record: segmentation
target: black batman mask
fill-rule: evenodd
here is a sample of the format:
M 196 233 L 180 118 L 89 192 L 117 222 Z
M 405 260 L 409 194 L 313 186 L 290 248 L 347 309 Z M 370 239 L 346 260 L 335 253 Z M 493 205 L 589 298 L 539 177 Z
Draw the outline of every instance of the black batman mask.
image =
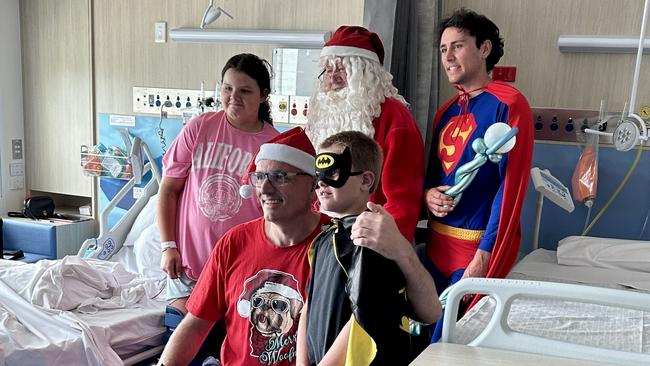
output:
M 351 172 L 352 165 L 350 148 L 347 146 L 341 154 L 336 154 L 328 152 L 318 154 L 315 160 L 316 174 L 318 181 L 322 181 L 333 188 L 340 188 L 345 184 L 350 176 L 359 175 L 363 172 Z

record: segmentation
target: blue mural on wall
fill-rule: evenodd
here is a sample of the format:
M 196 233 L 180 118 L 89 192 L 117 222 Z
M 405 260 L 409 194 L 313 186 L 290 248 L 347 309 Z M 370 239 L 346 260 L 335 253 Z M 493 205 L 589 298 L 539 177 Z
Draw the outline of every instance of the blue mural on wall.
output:
M 163 139 L 159 134 L 160 117 L 135 116 L 135 126 L 127 128 L 130 135 L 139 137 L 150 149 L 156 163 L 162 171 L 162 165 L 163 149 L 168 149 L 174 139 L 180 132 L 182 128 L 182 119 L 162 119 Z M 110 126 L 110 114 L 100 113 L 98 118 L 99 136 L 99 142 L 110 149 L 111 145 L 126 150 L 118 129 L 123 126 Z M 127 180 L 111 178 L 101 176 L 99 180 L 99 207 L 100 213 L 104 209 L 119 190 L 126 184 Z M 115 209 L 110 213 L 108 221 L 109 228 L 113 226 L 135 202 L 132 189 L 117 205 Z M 151 178 L 150 172 L 143 177 L 143 182 L 135 187 L 143 187 Z

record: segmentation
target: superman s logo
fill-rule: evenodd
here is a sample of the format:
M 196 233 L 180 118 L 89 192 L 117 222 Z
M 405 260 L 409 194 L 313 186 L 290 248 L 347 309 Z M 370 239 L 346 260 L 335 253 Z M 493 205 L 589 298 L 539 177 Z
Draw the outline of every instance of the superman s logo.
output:
M 334 164 L 334 158 L 327 154 L 321 154 L 317 157 L 316 162 L 316 168 L 320 170 L 324 170 L 330 167 Z
M 475 119 L 473 114 L 452 117 L 442 129 L 440 133 L 439 138 L 437 153 L 443 169 L 447 176 L 456 168 L 471 137 L 477 126 Z

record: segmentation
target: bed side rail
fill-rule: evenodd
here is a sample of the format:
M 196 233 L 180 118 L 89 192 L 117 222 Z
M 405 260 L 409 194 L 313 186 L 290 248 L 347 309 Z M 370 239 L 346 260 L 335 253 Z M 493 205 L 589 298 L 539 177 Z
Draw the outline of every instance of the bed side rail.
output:
M 134 161 L 143 161 L 143 152 L 149 161 L 141 168 L 141 173 L 135 175 L 118 191 L 114 197 L 100 214 L 99 221 L 100 232 L 97 238 L 87 239 L 82 245 L 78 253 L 79 256 L 85 258 L 95 258 L 103 260 L 109 259 L 113 254 L 117 253 L 122 246 L 135 220 L 144 207 L 148 202 L 150 197 L 156 194 L 162 178 L 160 171 L 154 160 L 151 152 L 147 145 L 136 136 L 131 147 L 131 155 Z M 110 213 L 116 206 L 135 185 L 140 183 L 141 177 L 150 171 L 152 172 L 152 177 L 143 189 L 143 193 L 126 213 L 113 227 L 108 227 L 108 218 Z
M 507 324 L 507 318 L 514 299 L 524 297 L 540 297 L 638 310 L 650 313 L 650 295 L 638 292 L 561 283 L 500 279 L 470 278 L 458 282 L 450 291 L 444 316 L 442 342 L 450 343 L 456 332 L 456 319 L 460 301 L 466 294 L 482 294 L 491 296 L 496 302 L 494 314 L 481 334 L 468 345 L 514 351 L 626 365 L 650 365 L 650 354 L 611 350 L 565 342 L 522 333 L 514 330 Z

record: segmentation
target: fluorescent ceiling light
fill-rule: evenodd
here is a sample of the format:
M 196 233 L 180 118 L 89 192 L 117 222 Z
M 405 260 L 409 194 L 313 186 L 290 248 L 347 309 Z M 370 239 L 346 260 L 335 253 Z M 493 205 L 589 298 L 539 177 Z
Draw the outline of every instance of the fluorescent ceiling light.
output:
M 577 35 L 560 35 L 558 39 L 558 45 L 560 52 L 599 53 L 637 53 L 639 44 L 639 38 L 620 36 L 599 36 Z M 650 39 L 646 38 L 644 41 L 644 53 L 650 53 Z
M 330 32 L 320 31 L 293 31 L 271 30 L 256 30 L 248 29 L 244 30 L 230 29 L 207 29 L 185 28 L 171 29 L 169 35 L 171 40 L 178 42 L 201 43 L 215 42 L 220 43 L 259 44 L 268 44 L 306 48 L 322 48 L 329 33 Z

